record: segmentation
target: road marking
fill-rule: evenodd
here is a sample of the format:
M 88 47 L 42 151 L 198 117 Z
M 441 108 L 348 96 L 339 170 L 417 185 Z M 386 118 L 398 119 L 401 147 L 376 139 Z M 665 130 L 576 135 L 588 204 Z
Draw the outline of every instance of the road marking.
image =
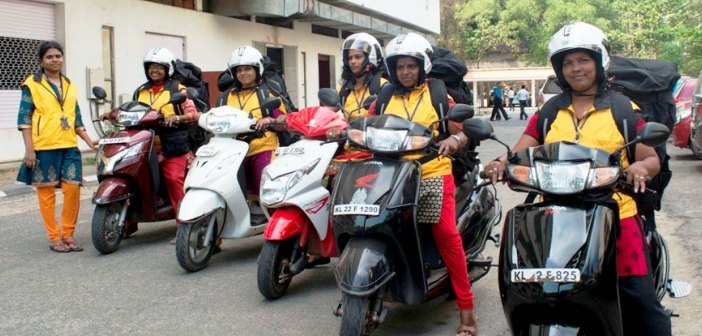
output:
M 83 179 L 85 182 L 93 182 L 97 181 L 97 175 L 93 175 L 84 176 Z

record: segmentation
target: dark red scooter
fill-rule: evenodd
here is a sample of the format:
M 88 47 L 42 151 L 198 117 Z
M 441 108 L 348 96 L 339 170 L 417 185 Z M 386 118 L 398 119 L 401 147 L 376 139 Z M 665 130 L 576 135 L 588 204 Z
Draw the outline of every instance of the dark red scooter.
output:
M 162 121 L 162 114 L 143 103 L 132 101 L 123 104 L 106 115 L 106 119 L 122 129 L 101 140 L 96 158 L 97 174 L 100 184 L 91 201 L 96 205 L 92 221 L 92 240 L 95 247 L 101 254 L 110 254 L 117 250 L 123 238 L 136 228 L 137 222 L 152 222 L 176 219 L 176 214 L 168 198 L 165 182 L 163 182 L 159 167 L 158 153 L 154 146 L 155 128 L 159 127 Z M 180 92 L 173 95 L 168 104 L 180 104 L 186 100 L 186 96 Z M 100 100 L 104 100 L 106 96 L 105 90 L 99 87 L 93 87 L 93 94 Z

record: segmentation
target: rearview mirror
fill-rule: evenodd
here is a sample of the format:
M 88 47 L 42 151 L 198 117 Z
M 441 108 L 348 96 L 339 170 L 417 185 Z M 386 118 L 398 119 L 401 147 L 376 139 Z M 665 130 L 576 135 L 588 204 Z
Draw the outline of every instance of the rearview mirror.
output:
M 188 97 L 193 100 L 197 99 L 199 96 L 199 92 L 195 89 L 191 87 L 189 87 L 186 89 L 187 95 Z
M 106 93 L 105 89 L 102 89 L 104 88 L 98 86 L 94 86 L 92 89 L 92 92 L 95 97 L 99 99 L 105 99 L 107 94 Z
M 464 134 L 471 140 L 480 141 L 492 138 L 494 133 L 492 125 L 487 121 L 483 119 L 466 119 L 462 124 Z
M 474 115 L 474 110 L 473 106 L 468 105 L 464 104 L 456 104 L 450 109 L 448 113 L 447 118 L 448 119 L 455 122 L 462 122 L 473 117 Z
M 169 103 L 176 104 L 181 104 L 186 101 L 187 97 L 186 95 L 180 92 L 177 92 L 170 97 Z
M 318 93 L 318 97 L 321 105 L 329 107 L 338 107 L 340 103 L 340 97 L 338 93 L 334 90 L 330 88 L 321 88 Z
M 270 110 L 275 109 L 280 107 L 281 103 L 280 99 L 277 97 L 269 97 L 263 100 L 262 108 Z
M 655 147 L 665 143 L 669 137 L 670 131 L 668 127 L 662 124 L 653 122 L 648 122 L 642 126 L 636 138 L 637 141 L 644 144 L 648 146 Z
M 373 102 L 377 99 L 377 95 L 371 95 L 365 99 L 362 105 L 363 108 L 367 110 L 369 110 Z

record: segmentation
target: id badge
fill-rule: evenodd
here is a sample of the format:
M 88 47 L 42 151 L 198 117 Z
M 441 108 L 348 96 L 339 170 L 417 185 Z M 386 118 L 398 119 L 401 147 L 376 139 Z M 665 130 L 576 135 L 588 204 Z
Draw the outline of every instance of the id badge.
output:
M 62 116 L 61 119 L 61 124 L 63 129 L 66 130 L 70 129 L 70 127 L 66 116 Z

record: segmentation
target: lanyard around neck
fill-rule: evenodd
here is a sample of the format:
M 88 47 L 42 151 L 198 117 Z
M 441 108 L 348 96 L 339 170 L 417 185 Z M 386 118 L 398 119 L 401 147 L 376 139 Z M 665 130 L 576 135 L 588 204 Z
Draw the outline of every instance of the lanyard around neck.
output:
M 411 115 L 410 114 L 407 107 L 405 103 L 405 95 L 402 95 L 402 101 L 407 117 L 409 121 L 412 121 L 420 104 L 421 104 L 422 98 L 423 100 L 424 90 L 420 95 L 420 96 L 415 106 Z M 409 102 L 409 98 L 407 98 L 408 100 Z
M 248 103 L 248 102 L 251 98 L 256 92 L 256 91 L 254 88 L 251 93 L 244 101 L 242 105 L 241 96 L 241 91 L 238 92 L 240 93 L 237 93 L 237 99 L 241 109 L 243 110 Z

